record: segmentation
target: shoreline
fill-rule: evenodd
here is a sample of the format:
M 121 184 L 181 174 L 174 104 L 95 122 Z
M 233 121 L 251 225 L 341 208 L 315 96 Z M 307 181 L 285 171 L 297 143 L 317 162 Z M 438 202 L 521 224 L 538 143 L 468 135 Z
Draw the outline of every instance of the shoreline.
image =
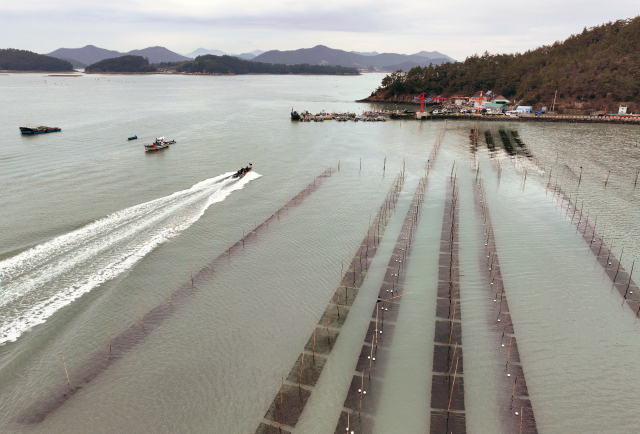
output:
M 258 75 L 281 76 L 315 76 L 352 77 L 361 76 L 364 74 L 315 74 L 305 73 L 295 74 L 291 73 L 285 74 L 261 73 L 257 73 L 237 74 L 233 73 L 227 74 L 222 74 L 188 73 L 145 72 L 92 72 L 73 70 L 75 71 L 34 71 L 0 70 L 0 74 L 6 75 L 14 73 L 17 74 L 57 74 L 61 76 L 71 76 L 94 75 L 98 74 L 107 75 L 168 75 L 182 76 L 186 75 L 191 76 L 233 76 Z

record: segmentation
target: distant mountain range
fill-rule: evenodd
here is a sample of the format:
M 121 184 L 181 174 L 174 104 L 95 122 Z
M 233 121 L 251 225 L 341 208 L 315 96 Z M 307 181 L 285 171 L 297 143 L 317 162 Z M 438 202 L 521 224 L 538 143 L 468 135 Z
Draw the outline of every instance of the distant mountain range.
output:
M 133 50 L 126 53 L 101 48 L 91 45 L 80 48 L 61 48 L 47 54 L 53 57 L 71 62 L 75 68 L 82 68 L 105 59 L 115 58 L 127 55 L 135 55 L 147 58 L 151 64 L 163 62 L 180 62 L 192 59 L 198 56 L 211 54 L 219 56 L 228 55 L 242 59 L 265 63 L 293 65 L 297 64 L 328 65 L 383 70 L 397 70 L 401 69 L 405 71 L 417 66 L 437 65 L 454 61 L 452 58 L 436 51 L 431 52 L 423 51 L 410 55 L 392 53 L 364 52 L 346 51 L 319 45 L 312 48 L 287 51 L 273 50 L 269 51 L 255 50 L 251 52 L 238 54 L 229 54 L 220 50 L 199 48 L 185 55 L 178 54 L 163 47 L 156 46 L 138 50 Z
M 226 55 L 237 57 L 246 60 L 250 60 L 266 51 L 260 50 L 255 50 L 251 52 L 238 54 L 233 54 L 224 52 L 220 50 L 212 49 L 210 50 L 202 48 L 199 48 L 190 53 L 186 54 L 187 57 L 196 58 L 197 56 L 211 54 L 219 56 Z
M 90 45 L 80 48 L 60 48 L 46 55 L 70 61 L 76 68 L 90 65 L 105 59 L 120 57 L 126 55 L 135 55 L 148 58 L 150 63 L 171 62 L 176 62 L 190 60 L 190 58 L 186 57 L 162 47 L 156 46 L 138 50 L 133 50 L 126 53 L 101 48 Z
M 257 56 L 251 60 L 258 62 L 290 64 L 304 64 L 339 65 L 347 67 L 384 69 L 389 70 L 403 69 L 407 70 L 415 66 L 427 66 L 431 64 L 437 65 L 455 61 L 450 57 L 438 52 L 428 52 L 424 51 L 411 55 L 389 53 L 375 54 L 376 52 L 367 53 L 363 54 L 330 48 L 322 45 L 318 45 L 312 48 L 287 51 L 271 50 Z

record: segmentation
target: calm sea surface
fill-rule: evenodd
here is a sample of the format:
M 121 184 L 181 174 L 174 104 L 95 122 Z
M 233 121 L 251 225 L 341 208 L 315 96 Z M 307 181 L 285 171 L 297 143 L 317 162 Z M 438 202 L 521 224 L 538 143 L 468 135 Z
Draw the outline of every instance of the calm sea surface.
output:
M 423 433 L 428 431 L 439 240 L 447 177 L 455 160 L 460 185 L 460 230 L 465 394 L 468 432 L 499 432 L 499 389 L 502 361 L 496 360 L 478 258 L 481 242 L 471 187 L 475 177 L 468 141 L 473 122 L 392 121 L 384 123 L 298 123 L 289 121 L 289 110 L 362 112 L 372 106 L 355 103 L 377 87 L 383 75 L 368 74 L 357 77 L 282 76 L 197 77 L 193 76 L 117 76 L 52 77 L 41 74 L 0 74 L 0 429 L 4 433 L 253 433 L 337 287 L 343 260 L 349 262 L 405 159 L 407 178 L 398 207 L 326 369 L 297 426 L 296 433 L 333 434 L 386 266 L 423 168 L 439 132 L 446 127 L 442 149 L 429 178 L 424 209 L 407 272 L 406 297 L 399 316 L 388 376 L 375 426 L 376 433 Z M 634 189 L 640 158 L 639 127 L 580 124 L 524 124 L 478 123 L 481 145 L 477 157 L 485 182 L 507 294 L 539 433 L 637 433 L 640 327 L 579 236 L 545 188 L 549 175 L 574 196 L 607 241 L 628 271 L 640 256 L 640 186 Z M 72 386 L 94 353 L 108 349 L 108 333 L 116 337 L 190 279 L 190 270 L 199 271 L 283 205 L 326 168 L 341 168 L 302 204 L 292 209 L 226 264 L 162 324 L 122 358 L 39 423 L 24 422 L 34 406 L 66 389 L 65 363 Z M 484 130 L 492 131 L 497 144 L 501 127 L 517 131 L 537 160 L 508 156 L 501 148 L 492 156 L 484 145 Z M 19 125 L 60 126 L 63 132 L 30 137 L 19 135 Z M 168 149 L 149 155 L 142 146 L 160 135 L 178 141 Z M 252 162 L 255 171 L 240 181 L 229 181 L 228 174 Z M 582 177 L 580 184 L 565 165 Z

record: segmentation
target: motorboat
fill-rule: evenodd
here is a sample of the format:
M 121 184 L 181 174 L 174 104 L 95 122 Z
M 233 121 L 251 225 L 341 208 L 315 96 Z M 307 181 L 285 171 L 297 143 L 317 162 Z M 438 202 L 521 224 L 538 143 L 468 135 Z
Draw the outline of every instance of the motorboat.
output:
M 243 177 L 252 170 L 252 163 L 249 163 L 249 166 L 241 168 L 237 172 L 232 175 L 232 178 L 241 178 Z

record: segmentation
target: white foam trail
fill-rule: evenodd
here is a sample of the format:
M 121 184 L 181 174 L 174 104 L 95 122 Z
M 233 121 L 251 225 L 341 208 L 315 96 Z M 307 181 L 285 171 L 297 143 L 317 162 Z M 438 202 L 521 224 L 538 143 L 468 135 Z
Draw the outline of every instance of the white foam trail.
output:
M 232 179 L 230 172 L 198 183 L 189 189 L 119 211 L 75 231 L 62 235 L 8 259 L 0 262 L 0 345 L 15 340 L 26 331 L 43 322 L 58 310 L 102 283 L 115 277 L 131 267 L 159 244 L 177 235 L 197 221 L 211 204 L 222 201 L 232 192 L 261 176 L 252 171 L 239 180 Z

